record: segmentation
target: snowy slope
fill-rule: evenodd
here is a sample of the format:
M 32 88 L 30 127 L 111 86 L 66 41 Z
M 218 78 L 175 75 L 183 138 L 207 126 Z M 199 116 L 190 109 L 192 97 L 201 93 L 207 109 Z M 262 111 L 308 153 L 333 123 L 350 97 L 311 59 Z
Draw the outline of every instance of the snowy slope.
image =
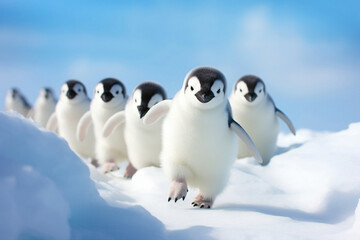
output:
M 281 134 L 278 142 L 279 148 L 278 153 L 267 167 L 261 167 L 251 158 L 237 160 L 233 168 L 228 186 L 215 202 L 213 209 L 194 209 L 190 204 L 197 193 L 195 189 L 191 189 L 185 201 L 167 203 L 169 182 L 160 169 L 152 167 L 138 171 L 132 181 L 121 179 L 121 172 L 104 176 L 91 166 L 87 165 L 69 150 L 65 141 L 50 133 L 40 129 L 31 122 L 13 113 L 9 114 L 0 113 L 0 218 L 0 239 L 34 238 L 69 239 L 218 239 L 360 239 L 360 147 L 360 123 L 353 124 L 346 130 L 336 133 L 317 133 L 307 130 L 299 130 L 296 138 L 286 134 Z

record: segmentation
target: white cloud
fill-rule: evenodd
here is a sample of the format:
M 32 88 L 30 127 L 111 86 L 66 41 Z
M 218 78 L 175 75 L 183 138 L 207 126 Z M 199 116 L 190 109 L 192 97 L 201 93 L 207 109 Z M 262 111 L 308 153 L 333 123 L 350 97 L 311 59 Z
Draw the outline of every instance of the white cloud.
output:
M 356 82 L 360 76 L 359 61 L 351 56 L 351 50 L 345 43 L 313 39 L 305 34 L 299 25 L 286 19 L 273 18 L 268 8 L 260 7 L 249 12 L 242 18 L 237 43 L 241 60 L 247 64 L 249 68 L 258 71 L 253 73 L 261 76 L 264 80 L 270 82 L 277 89 L 285 94 L 293 95 L 310 96 L 326 94 L 344 89 L 352 83 Z

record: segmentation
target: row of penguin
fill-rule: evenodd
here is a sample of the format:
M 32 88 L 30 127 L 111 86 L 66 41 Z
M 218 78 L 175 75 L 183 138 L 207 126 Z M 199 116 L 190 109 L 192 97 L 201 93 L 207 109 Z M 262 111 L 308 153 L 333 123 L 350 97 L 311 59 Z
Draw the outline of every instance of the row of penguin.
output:
M 182 88 L 172 99 L 167 99 L 165 88 L 154 82 L 144 82 L 138 85 L 129 98 L 124 83 L 114 78 L 105 78 L 95 86 L 93 100 L 89 99 L 84 84 L 76 80 L 69 80 L 62 85 L 59 100 L 57 102 L 52 90 L 48 88 L 42 89 L 33 107 L 29 105 L 18 89 L 11 89 L 6 98 L 6 110 L 12 109 L 34 120 L 47 129 L 55 132 L 66 140 L 72 150 L 84 159 L 88 159 L 104 173 L 117 170 L 123 161 L 130 161 L 124 172 L 124 178 L 130 178 L 140 169 L 150 166 L 161 167 L 171 182 L 168 201 L 173 200 L 185 199 L 189 187 L 199 188 L 199 192 L 191 204 L 195 207 L 210 208 L 216 197 L 225 187 L 229 178 L 231 167 L 236 159 L 253 156 L 259 164 L 264 166 L 268 164 L 276 149 L 276 142 L 279 131 L 278 118 L 282 119 L 295 136 L 295 129 L 288 117 L 275 106 L 274 102 L 266 90 L 264 82 L 258 77 L 253 75 L 242 76 L 235 84 L 228 99 L 226 95 L 227 84 L 224 75 L 217 69 L 210 67 L 199 67 L 190 71 L 185 77 Z

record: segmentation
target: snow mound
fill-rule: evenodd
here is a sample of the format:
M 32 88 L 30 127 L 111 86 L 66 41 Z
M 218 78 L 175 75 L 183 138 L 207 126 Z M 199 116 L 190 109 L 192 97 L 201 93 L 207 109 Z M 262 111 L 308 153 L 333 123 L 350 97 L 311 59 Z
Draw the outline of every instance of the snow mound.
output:
M 120 238 L 133 239 L 151 238 L 156 239 L 163 239 L 165 235 L 164 226 L 140 206 L 132 206 L 125 204 L 117 208 L 109 206 L 100 196 L 93 181 L 91 181 L 88 167 L 71 151 L 64 140 L 59 138 L 53 133 L 38 129 L 29 121 L 13 113 L 0 113 L 0 161 L 1 165 L 0 172 L 0 233 L 0 239 L 116 239 Z

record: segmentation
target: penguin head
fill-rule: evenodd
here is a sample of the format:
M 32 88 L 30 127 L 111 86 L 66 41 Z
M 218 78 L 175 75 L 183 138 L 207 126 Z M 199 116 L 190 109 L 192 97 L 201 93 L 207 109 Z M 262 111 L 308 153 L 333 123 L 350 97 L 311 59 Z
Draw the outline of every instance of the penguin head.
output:
M 235 97 L 239 102 L 250 105 L 255 105 L 259 103 L 264 99 L 265 99 L 266 93 L 265 85 L 263 81 L 258 77 L 253 75 L 246 75 L 241 78 L 235 83 L 233 91 L 233 97 Z
M 19 90 L 20 89 L 15 88 L 11 88 L 8 92 L 6 99 L 7 102 L 11 102 L 19 104 L 24 106 L 25 107 L 29 108 L 31 107 L 27 100 L 26 99 Z
M 65 82 L 62 87 L 61 89 L 60 100 L 68 102 L 72 104 L 78 103 L 88 99 L 87 93 L 84 84 L 79 81 L 75 80 L 68 80 L 70 81 Z
M 214 68 L 208 67 L 200 67 L 194 69 L 188 73 L 186 77 L 185 77 L 183 89 L 186 100 L 192 105 L 200 109 L 210 109 L 214 108 L 219 105 L 223 102 L 225 98 L 226 88 L 226 80 L 223 74 L 218 70 Z
M 39 94 L 38 99 L 40 99 L 44 101 L 48 101 L 55 100 L 55 97 L 52 89 L 50 88 L 44 88 L 42 89 L 41 89 Z
M 144 117 L 151 107 L 163 100 L 167 98 L 165 90 L 158 84 L 153 82 L 144 82 L 137 86 L 134 91 L 132 95 L 131 102 L 133 106 L 133 112 L 136 112 L 136 114 L 139 118 L 140 119 Z
M 8 91 L 7 98 L 14 101 L 20 100 L 21 93 L 20 92 L 17 88 L 12 88 Z
M 93 101 L 94 101 L 104 107 L 114 107 L 120 105 L 125 105 L 126 99 L 126 90 L 124 84 L 120 81 L 114 78 L 106 78 L 99 82 L 95 88 L 94 97 Z

